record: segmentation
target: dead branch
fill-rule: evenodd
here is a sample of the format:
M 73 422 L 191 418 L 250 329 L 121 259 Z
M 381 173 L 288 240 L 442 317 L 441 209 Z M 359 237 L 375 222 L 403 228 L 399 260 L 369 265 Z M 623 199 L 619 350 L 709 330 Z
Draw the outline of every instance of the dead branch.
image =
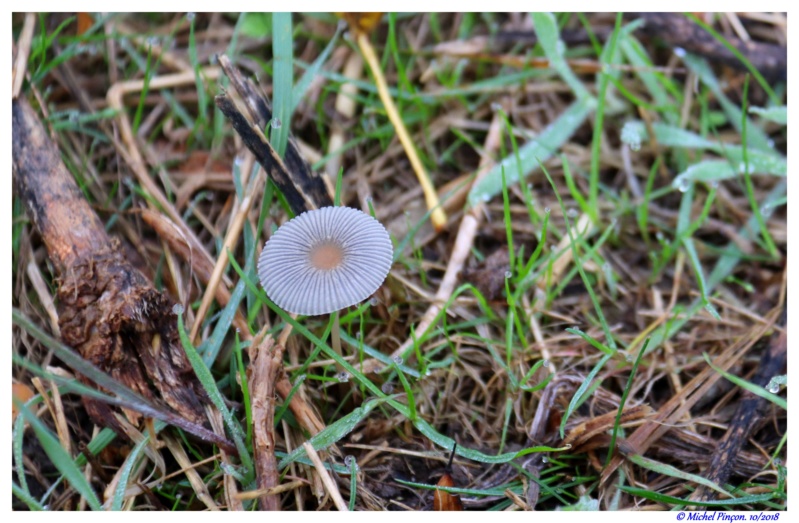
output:
M 178 336 L 172 300 L 152 287 L 150 283 L 126 258 L 117 239 L 110 238 L 62 162 L 58 148 L 49 138 L 26 99 L 12 101 L 12 120 L 13 170 L 15 186 L 42 238 L 57 273 L 59 323 L 62 341 L 78 350 L 81 356 L 115 379 L 148 399 L 160 398 L 180 416 L 193 423 L 203 425 L 205 418 L 204 409 L 210 402 L 186 357 Z M 123 434 L 111 406 L 84 397 L 84 405 L 95 422 Z M 138 426 L 142 416 L 133 410 L 123 409 L 127 418 Z

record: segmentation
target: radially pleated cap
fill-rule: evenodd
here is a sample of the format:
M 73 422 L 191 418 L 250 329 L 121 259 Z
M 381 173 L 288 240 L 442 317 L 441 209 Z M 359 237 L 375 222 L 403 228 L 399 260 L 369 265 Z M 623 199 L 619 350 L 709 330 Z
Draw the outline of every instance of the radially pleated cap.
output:
M 290 313 L 312 316 L 330 313 L 360 302 L 373 294 L 385 280 L 393 261 L 393 247 L 387 231 L 376 219 L 356 209 L 338 206 L 331 206 L 305 212 L 282 225 L 267 242 L 259 258 L 258 274 L 266 293 L 273 302 Z

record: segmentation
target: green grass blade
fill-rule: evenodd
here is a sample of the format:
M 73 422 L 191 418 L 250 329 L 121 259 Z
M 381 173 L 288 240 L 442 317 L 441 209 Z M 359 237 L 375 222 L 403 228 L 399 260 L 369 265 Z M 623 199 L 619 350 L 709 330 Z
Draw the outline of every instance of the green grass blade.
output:
M 131 450 L 126 459 L 119 476 L 117 485 L 112 499 L 111 508 L 112 511 L 120 511 L 122 506 L 129 479 L 135 465 L 143 455 L 145 447 L 149 444 L 150 440 L 149 435 L 145 435 L 143 439 Z
M 558 25 L 554 15 L 549 12 L 536 12 L 531 14 L 536 35 L 550 65 L 569 86 L 578 100 L 584 100 L 592 98 L 582 81 L 576 76 L 564 58 L 565 44 L 560 38 Z
M 323 450 L 334 444 L 352 432 L 359 423 L 375 408 L 386 399 L 373 399 L 364 403 L 362 406 L 355 409 L 351 412 L 328 426 L 309 440 L 315 450 Z M 305 450 L 301 445 L 278 463 L 278 469 L 282 469 L 299 458 L 305 455 Z
M 646 490 L 641 488 L 621 486 L 621 490 L 635 497 L 640 497 L 668 505 L 697 506 L 725 508 L 730 506 L 745 505 L 767 501 L 774 498 L 774 494 L 761 494 L 729 499 L 714 501 L 702 501 L 690 499 L 684 499 Z
M 772 88 L 756 67 L 751 62 L 746 56 L 742 54 L 738 48 L 728 41 L 725 37 L 699 18 L 693 12 L 685 14 L 695 23 L 699 25 L 710 34 L 734 55 L 737 59 L 743 63 L 749 72 L 753 75 L 764 90 L 769 96 L 774 104 L 778 104 L 780 101 Z
M 729 100 L 707 62 L 703 58 L 687 53 L 682 59 L 689 69 L 697 75 L 702 83 L 708 87 L 718 101 L 732 126 L 741 134 L 741 120 L 747 116 L 737 105 Z M 767 152 L 775 152 L 767 134 L 752 122 L 748 120 L 748 144 L 752 148 Z
M 561 438 L 565 437 L 565 426 L 571 416 L 582 404 L 588 397 L 587 393 L 590 387 L 598 385 L 592 382 L 598 373 L 613 356 L 612 354 L 605 354 L 589 373 L 583 382 L 573 395 L 566 410 L 563 415 L 562 421 L 559 428 Z
M 491 169 L 470 191 L 468 198 L 469 205 L 473 206 L 481 202 L 486 202 L 501 192 L 502 184 L 502 171 L 505 170 L 508 185 L 518 182 L 518 173 L 521 172 L 525 176 L 540 168 L 540 164 L 550 158 L 574 133 L 584 122 L 596 103 L 592 100 L 585 99 L 576 101 L 565 110 L 556 121 L 543 130 L 541 134 L 521 147 L 517 154 L 509 155 Z
M 650 338 L 647 338 L 644 343 L 637 356 L 629 375 L 627 383 L 623 391 L 619 406 L 615 420 L 610 442 L 608 448 L 613 450 L 607 454 L 605 465 L 607 467 L 613 456 L 613 451 L 616 447 L 616 442 L 620 428 L 621 420 L 626 402 L 630 392 L 632 390 L 635 376 L 643 356 L 645 354 Z
M 43 449 L 52 463 L 70 484 L 86 501 L 93 510 L 102 510 L 100 502 L 91 486 L 86 479 L 81 471 L 75 464 L 72 458 L 61 445 L 59 441 L 49 430 L 42 421 L 21 402 L 14 399 L 14 403 L 33 429 Z
M 271 127 L 270 142 L 273 147 L 281 157 L 284 155 L 290 132 L 293 109 L 292 97 L 293 83 L 293 47 L 292 14 L 288 12 L 276 12 L 272 14 L 274 64 L 273 69 L 273 123 Z M 280 125 L 275 124 L 279 121 Z
M 31 511 L 43 511 L 47 509 L 42 505 L 25 490 L 12 481 L 12 494 L 25 503 Z
M 338 39 L 342 29 L 339 27 L 336 32 L 320 55 L 309 65 L 295 85 L 292 91 L 291 113 L 293 113 L 299 105 L 305 95 L 313 80 L 318 77 L 320 71 L 331 53 L 338 43 Z
M 776 106 L 765 108 L 755 106 L 749 107 L 749 113 L 758 115 L 763 119 L 783 125 L 787 125 L 787 106 L 782 105 L 780 106 Z
M 703 353 L 703 357 L 710 367 L 728 380 L 751 393 L 767 400 L 787 411 L 787 401 L 779 396 L 766 390 L 766 389 L 732 374 L 712 364 L 709 357 L 706 353 Z
M 252 460 L 244 443 L 245 435 L 227 407 L 214 379 L 210 371 L 201 358 L 191 342 L 183 324 L 182 314 L 178 314 L 177 319 L 178 331 L 187 357 L 198 379 L 214 405 L 219 410 L 238 451 L 242 463 L 247 470 L 253 470 Z
M 651 471 L 659 474 L 673 477 L 705 486 L 725 496 L 730 496 L 728 492 L 714 483 L 700 476 L 682 471 L 674 467 L 642 456 L 638 454 L 625 456 L 627 460 L 639 466 Z
M 609 73 L 605 71 L 600 73 L 600 83 L 596 113 L 594 121 L 594 130 L 592 142 L 592 147 L 591 164 L 589 182 L 589 205 L 590 215 L 594 223 L 598 223 L 599 219 L 599 207 L 598 203 L 599 185 L 599 165 L 601 154 L 600 150 L 602 135 L 604 116 L 609 82 L 608 77 Z M 622 17 L 622 13 L 618 11 L 615 26 L 609 41 L 607 58 L 610 63 L 615 53 L 617 38 L 621 25 Z
M 743 93 L 743 105 L 741 123 L 742 147 L 742 162 L 744 166 L 744 178 L 747 196 L 752 210 L 760 229 L 761 235 L 766 244 L 769 252 L 774 259 L 779 259 L 780 255 L 762 216 L 760 211 L 760 207 L 757 203 L 749 167 L 749 159 L 747 143 L 748 119 L 746 116 L 747 111 L 749 76 L 745 78 Z
M 485 454 L 463 446 L 458 444 L 455 453 L 460 456 L 483 463 L 490 463 L 497 464 L 506 463 L 514 459 L 531 453 L 546 452 L 559 452 L 567 449 L 543 446 L 529 447 L 516 452 L 512 452 L 493 456 Z M 434 427 L 424 420 L 420 418 L 414 422 L 414 425 L 420 432 L 434 443 L 446 451 L 450 451 L 456 443 L 454 439 L 440 434 Z

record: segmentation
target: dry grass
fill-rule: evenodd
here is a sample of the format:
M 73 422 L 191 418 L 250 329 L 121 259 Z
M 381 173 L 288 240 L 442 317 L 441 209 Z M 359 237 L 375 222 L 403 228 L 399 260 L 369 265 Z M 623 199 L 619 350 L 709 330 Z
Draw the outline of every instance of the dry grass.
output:
M 182 319 L 245 434 L 245 448 L 252 453 L 252 435 L 272 432 L 280 461 L 319 431 L 329 440 L 280 469 L 279 486 L 265 490 L 284 509 L 431 510 L 433 486 L 445 470 L 452 440 L 459 444 L 451 472 L 466 510 L 550 510 L 571 505 L 606 510 L 661 510 L 680 505 L 697 507 L 712 494 L 722 508 L 767 510 L 785 507 L 786 410 L 771 402 L 758 403 L 707 363 L 760 386 L 784 370 L 787 225 L 785 177 L 758 164 L 758 155 L 785 162 L 787 127 L 752 113 L 745 129 L 732 115 L 745 106 L 768 106 L 769 96 L 755 79 L 713 62 L 709 78 L 642 31 L 616 34 L 622 66 L 610 67 L 614 80 L 599 75 L 598 48 L 611 40 L 615 15 L 558 16 L 574 74 L 540 66 L 547 38 L 536 44 L 530 15 L 385 15 L 371 38 L 399 111 L 446 210 L 447 228 L 438 232 L 431 226 L 423 192 L 382 106 L 375 84 L 352 40 L 337 34 L 335 17 L 294 15 L 294 83 L 335 37 L 325 65 L 311 77 L 289 124 L 305 158 L 334 185 L 342 167 L 342 203 L 374 212 L 394 238 L 398 256 L 387 281 L 369 302 L 341 313 L 345 358 L 356 370 L 344 379 L 328 343 L 328 317 L 291 319 L 276 313 L 257 286 L 251 267 L 265 240 L 289 215 L 271 185 L 261 206 L 265 176 L 212 102 L 224 80 L 214 56 L 226 54 L 247 74 L 255 74 L 280 113 L 290 103 L 273 91 L 273 47 L 270 21 L 263 16 L 203 15 L 161 15 L 115 15 L 104 20 L 46 15 L 25 32 L 25 16 L 13 17 L 18 53 L 29 53 L 22 93 L 38 110 L 86 198 L 144 275 L 186 308 Z M 36 374 L 73 372 L 24 328 L 15 328 L 13 379 L 40 392 L 29 405 L 101 500 L 118 508 L 167 510 L 253 508 L 256 480 L 241 460 L 173 428 L 149 425 L 133 429 L 148 443 L 139 445 L 93 426 L 77 394 Z M 14 196 L 12 306 L 57 339 L 57 281 L 40 236 Z M 45 505 L 52 510 L 84 509 L 88 502 L 36 433 L 18 418 L 15 440 L 15 509 Z M 242 380 L 249 345 L 263 328 L 285 347 L 274 432 L 247 428 L 252 401 Z M 722 35 L 782 46 L 784 15 L 723 15 L 710 22 Z M 675 186 L 677 175 L 707 160 L 724 158 L 745 136 L 749 145 L 741 151 L 751 173 Z M 524 148 L 554 129 L 566 133 L 551 157 Z M 561 115 L 586 103 L 571 132 Z M 656 68 L 630 63 L 637 49 L 651 57 Z M 374 359 L 361 346 L 398 358 L 402 365 Z M 691 132 L 680 144 L 657 124 Z M 632 140 L 621 131 L 632 120 L 643 122 Z M 306 411 L 282 408 L 289 392 Z M 785 98 L 783 82 L 769 79 L 777 97 Z M 219 434 L 227 426 L 221 416 L 210 423 Z M 721 81 L 722 101 L 706 79 Z M 702 137 L 723 147 L 694 146 Z M 78 34 L 78 22 L 100 25 Z M 498 164 L 505 164 L 506 191 Z

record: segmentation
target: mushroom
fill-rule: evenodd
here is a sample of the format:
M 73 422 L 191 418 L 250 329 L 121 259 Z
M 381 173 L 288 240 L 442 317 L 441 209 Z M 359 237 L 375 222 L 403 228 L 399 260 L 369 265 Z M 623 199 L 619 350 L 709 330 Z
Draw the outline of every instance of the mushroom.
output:
M 274 233 L 262 251 L 258 265 L 259 278 L 269 298 L 277 305 L 290 313 L 312 316 L 334 312 L 362 301 L 374 293 L 385 280 L 393 261 L 393 247 L 386 229 L 373 217 L 353 208 L 331 206 L 305 212 L 287 222 Z

